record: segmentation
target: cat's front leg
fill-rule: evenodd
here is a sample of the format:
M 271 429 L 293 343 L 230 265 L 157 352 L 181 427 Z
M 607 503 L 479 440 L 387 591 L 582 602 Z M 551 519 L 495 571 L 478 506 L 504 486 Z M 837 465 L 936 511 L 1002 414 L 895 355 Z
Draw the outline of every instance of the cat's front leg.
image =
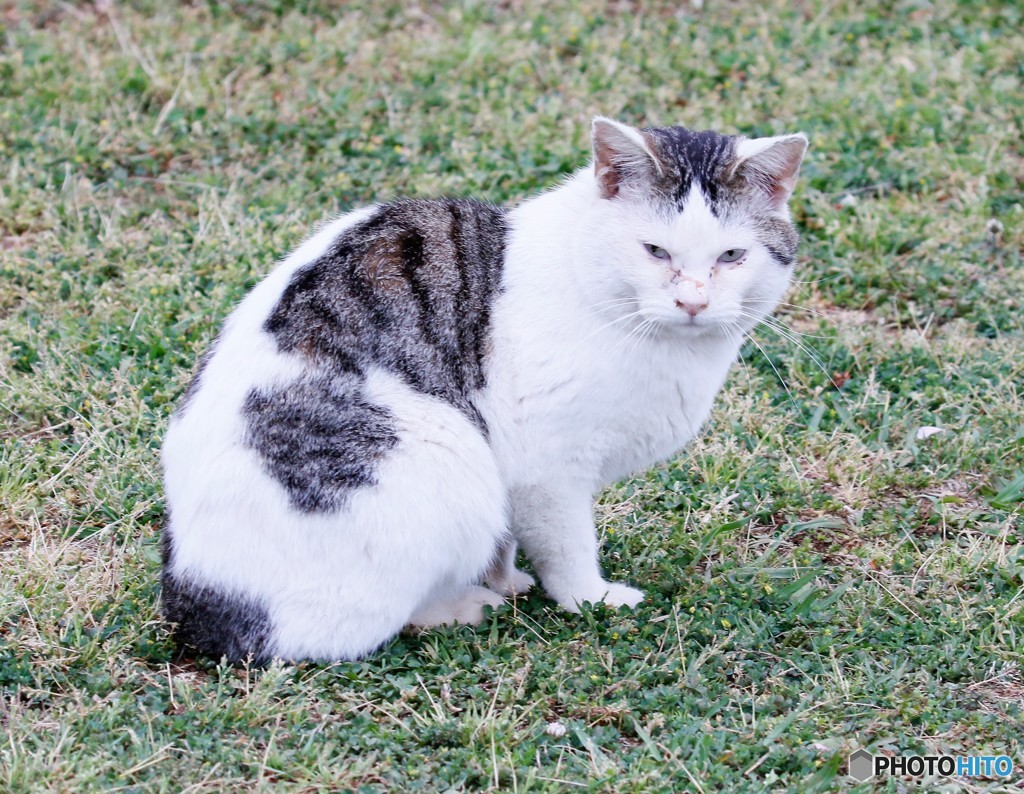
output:
M 485 585 L 492 590 L 506 597 L 525 594 L 534 584 L 534 578 L 524 571 L 515 568 L 515 560 L 517 545 L 514 540 L 509 539 L 500 546 L 490 567 L 484 578 Z
M 604 603 L 610 606 L 634 606 L 642 600 L 644 592 L 629 586 L 605 580 L 600 571 L 597 555 L 597 541 L 592 510 L 592 496 L 588 489 L 566 486 L 562 489 L 538 486 L 516 489 L 512 494 L 514 533 L 536 570 L 547 593 L 561 605 L 572 612 L 577 612 L 583 603 Z

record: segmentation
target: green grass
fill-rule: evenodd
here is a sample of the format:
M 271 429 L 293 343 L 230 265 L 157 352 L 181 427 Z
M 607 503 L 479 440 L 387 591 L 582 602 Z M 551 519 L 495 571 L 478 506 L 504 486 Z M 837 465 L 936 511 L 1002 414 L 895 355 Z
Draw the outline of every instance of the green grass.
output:
M 857 747 L 905 753 L 1009 754 L 1018 768 L 1011 780 L 882 781 L 878 790 L 1019 791 L 1024 784 L 1024 404 L 1024 94 L 1024 16 L 1018 3 L 977 1 L 648 4 L 473 2 L 411 6 L 268 0 L 212 3 L 0 4 L 0 719 L 0 791 L 271 791 L 870 791 L 845 776 L 845 755 Z M 487 625 L 404 635 L 366 662 L 248 671 L 177 659 L 158 615 L 158 531 L 164 515 L 157 453 L 168 414 L 231 305 L 316 223 L 341 210 L 387 196 L 456 194 L 514 203 L 585 162 L 591 114 L 759 134 L 804 130 L 813 142 L 793 206 L 804 237 L 791 303 L 742 355 L 703 437 L 678 458 L 603 493 L 598 509 L 606 571 L 648 591 L 639 609 L 566 615 L 537 593 L 493 615 Z

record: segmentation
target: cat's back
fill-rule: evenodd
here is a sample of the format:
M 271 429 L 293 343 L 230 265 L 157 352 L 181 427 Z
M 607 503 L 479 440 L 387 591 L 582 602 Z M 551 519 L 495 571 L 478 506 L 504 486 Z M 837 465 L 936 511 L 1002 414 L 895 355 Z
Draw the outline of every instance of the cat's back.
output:
M 359 210 L 333 221 L 300 246 L 248 294 L 224 324 L 170 422 L 162 452 L 169 503 L 193 500 L 212 483 L 222 481 L 231 470 L 269 469 L 285 487 L 294 506 L 319 508 L 337 503 L 317 481 L 325 468 L 342 481 L 341 491 L 364 481 L 365 457 L 382 454 L 395 445 L 398 433 L 386 407 L 375 404 L 367 386 L 372 376 L 389 378 L 415 394 L 444 401 L 485 433 L 485 423 L 471 398 L 486 383 L 486 361 L 491 345 L 491 311 L 501 284 L 507 226 L 505 209 L 470 199 L 402 200 Z M 327 457 L 323 468 L 310 462 Z
M 347 371 L 361 371 L 370 366 L 382 367 L 406 379 L 417 390 L 462 405 L 467 392 L 482 386 L 491 307 L 500 283 L 506 232 L 505 210 L 472 200 L 441 199 L 437 200 L 405 200 L 384 206 L 337 237 L 318 258 L 296 270 L 262 326 L 281 352 L 299 355 Z
M 209 492 L 241 472 L 251 481 L 270 473 L 293 507 L 312 511 L 336 507 L 353 488 L 370 482 L 374 461 L 393 448 L 401 435 L 396 412 L 378 401 L 370 384 L 385 379 L 411 394 L 444 402 L 484 433 L 485 423 L 471 398 L 486 382 L 485 366 L 491 342 L 491 310 L 501 286 L 507 217 L 502 208 L 470 200 L 403 200 L 359 210 L 335 220 L 306 241 L 249 293 L 224 324 L 171 420 L 161 451 L 169 506 L 200 503 Z
M 466 199 L 401 200 L 357 210 L 334 220 L 304 242 L 246 296 L 225 323 L 220 335 L 205 355 L 171 423 L 193 414 L 211 416 L 227 405 L 240 405 L 249 389 L 287 381 L 312 368 L 363 375 L 372 368 L 383 368 L 407 380 L 415 389 L 466 407 L 465 393 L 483 385 L 491 309 L 500 286 L 507 228 L 506 210 L 493 205 Z

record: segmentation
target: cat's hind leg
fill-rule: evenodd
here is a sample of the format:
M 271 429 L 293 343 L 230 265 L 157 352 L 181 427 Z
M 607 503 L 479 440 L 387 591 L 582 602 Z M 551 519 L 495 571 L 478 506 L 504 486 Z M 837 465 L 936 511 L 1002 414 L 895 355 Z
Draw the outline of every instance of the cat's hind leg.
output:
M 415 626 L 425 627 L 457 623 L 478 624 L 484 620 L 484 606 L 496 608 L 504 604 L 504 598 L 526 593 L 534 583 L 534 577 L 515 567 L 516 545 L 515 540 L 507 539 L 498 549 L 484 579 L 484 586 L 472 585 L 460 590 L 447 590 L 441 595 L 427 600 L 414 613 L 409 623 Z
M 505 603 L 500 595 L 486 587 L 471 585 L 463 589 L 426 602 L 415 611 L 409 621 L 412 626 L 427 627 L 460 623 L 473 625 L 481 623 L 484 619 L 484 607 L 489 606 L 495 609 Z
M 480 622 L 484 606 L 501 604 L 500 596 L 477 586 L 507 533 L 506 501 L 497 463 L 483 433 L 466 414 L 446 402 L 417 392 L 399 379 L 380 371 L 367 377 L 365 400 L 388 411 L 398 443 L 378 458 L 372 472 L 373 483 L 351 490 L 341 511 L 307 518 L 306 562 L 271 606 L 277 654 L 286 658 L 342 659 L 359 657 L 373 651 L 418 615 L 426 622 Z M 445 610 L 437 603 L 439 594 L 454 594 Z
M 271 384 L 247 400 L 240 421 L 205 422 L 197 411 L 184 415 L 165 445 L 168 496 L 173 521 L 166 534 L 165 609 L 183 643 L 213 657 L 336 660 L 361 658 L 382 646 L 439 594 L 460 592 L 480 582 L 507 534 L 505 491 L 494 455 L 480 427 L 467 414 L 443 400 L 423 394 L 395 376 L 373 370 L 364 377 L 308 377 L 283 384 Z M 493 605 L 499 596 L 480 594 L 452 611 L 455 618 L 481 617 L 484 602 Z

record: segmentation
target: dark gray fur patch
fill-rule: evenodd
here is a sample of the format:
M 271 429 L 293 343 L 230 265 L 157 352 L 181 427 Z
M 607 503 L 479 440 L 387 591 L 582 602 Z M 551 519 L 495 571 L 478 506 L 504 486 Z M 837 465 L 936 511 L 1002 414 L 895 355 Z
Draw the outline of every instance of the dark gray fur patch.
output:
M 662 167 L 662 175 L 654 177 L 653 193 L 673 212 L 681 212 L 692 187 L 697 186 L 708 200 L 710 209 L 715 216 L 723 219 L 733 211 L 743 216 L 744 222 L 755 226 L 759 239 L 776 262 L 785 267 L 793 265 L 799 236 L 791 223 L 777 216 L 764 214 L 763 187 L 745 176 L 742 168 L 736 168 L 736 138 L 711 131 L 693 131 L 677 126 L 648 128 L 641 130 Z
M 792 223 L 782 218 L 771 216 L 759 216 L 752 221 L 758 238 L 776 262 L 783 267 L 789 267 L 794 263 L 798 244 L 798 234 Z
M 653 189 L 656 195 L 678 212 L 682 210 L 691 189 L 695 184 L 709 200 L 711 211 L 717 215 L 722 198 L 721 189 L 735 157 L 735 138 L 710 131 L 694 131 L 678 126 L 645 128 L 641 131 L 659 162 L 662 173 L 655 178 Z
M 350 373 L 302 377 L 284 388 L 268 392 L 250 391 L 243 410 L 247 418 L 247 442 L 260 453 L 270 471 L 287 489 L 292 505 L 303 512 L 329 512 L 343 507 L 349 490 L 375 483 L 374 471 L 379 460 L 398 443 L 391 415 L 385 408 L 369 403 L 364 397 L 360 377 Z
M 223 656 L 232 664 L 247 661 L 261 666 L 270 660 L 271 653 L 269 645 L 272 628 L 267 608 L 255 598 L 226 592 L 216 588 L 202 585 L 172 573 L 173 555 L 173 541 L 169 527 L 164 529 L 162 537 L 162 609 L 165 619 L 174 624 L 173 634 L 180 651 L 197 653 L 217 659 Z
M 471 395 L 485 385 L 485 360 L 489 349 L 490 311 L 499 290 L 507 231 L 506 210 L 471 200 L 404 200 L 381 207 L 374 215 L 342 233 L 322 256 L 297 270 L 264 325 L 282 351 L 305 357 L 318 375 L 301 379 L 273 393 L 251 393 L 244 408 L 250 445 L 263 456 L 271 473 L 286 486 L 294 506 L 306 511 L 337 510 L 350 489 L 374 483 L 374 465 L 397 441 L 388 412 L 367 402 L 361 391 L 367 371 L 374 366 L 391 372 L 422 393 L 443 399 L 464 413 L 486 435 L 487 429 Z

